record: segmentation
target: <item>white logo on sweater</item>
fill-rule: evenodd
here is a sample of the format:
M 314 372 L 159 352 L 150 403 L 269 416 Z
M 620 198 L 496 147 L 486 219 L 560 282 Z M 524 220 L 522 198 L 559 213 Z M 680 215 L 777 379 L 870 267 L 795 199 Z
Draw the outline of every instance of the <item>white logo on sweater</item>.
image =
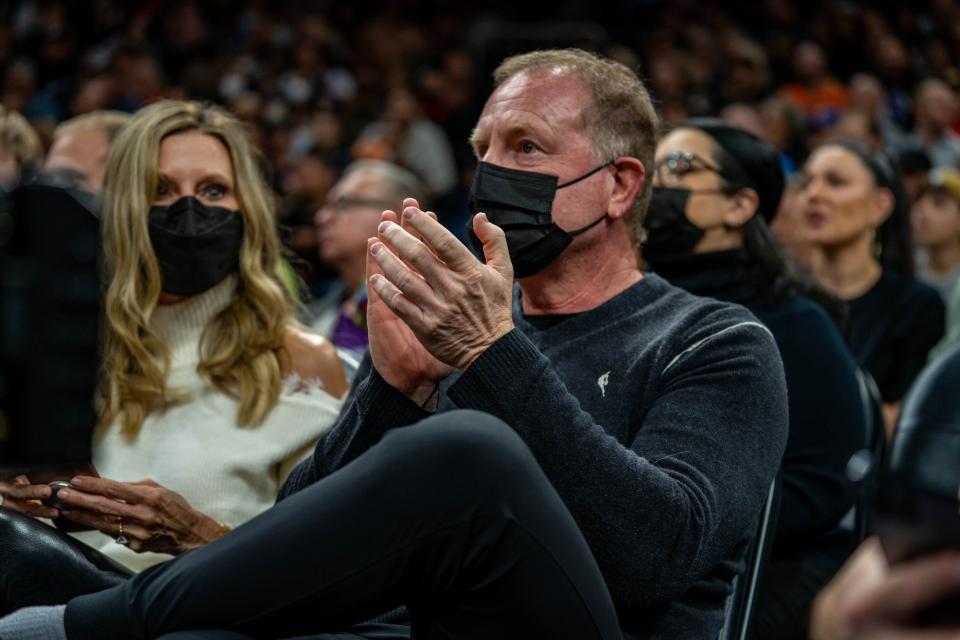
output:
M 597 383 L 601 391 L 601 395 L 605 398 L 605 388 L 609 383 L 609 379 L 610 371 L 603 374 L 598 378 Z

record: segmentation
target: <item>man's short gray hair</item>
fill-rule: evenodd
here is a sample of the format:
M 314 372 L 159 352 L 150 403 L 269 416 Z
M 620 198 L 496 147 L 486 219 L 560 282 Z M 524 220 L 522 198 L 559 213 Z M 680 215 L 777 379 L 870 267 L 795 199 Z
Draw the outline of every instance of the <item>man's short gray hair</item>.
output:
M 394 163 L 378 160 L 366 159 L 353 162 L 345 169 L 343 177 L 359 172 L 372 174 L 381 179 L 390 191 L 389 199 L 397 201 L 397 207 L 401 205 L 403 199 L 409 197 L 416 198 L 422 209 L 427 209 L 430 205 L 428 198 L 428 191 L 423 181 L 412 172 Z
M 622 156 L 634 157 L 641 161 L 646 171 L 645 182 L 627 216 L 633 241 L 638 248 L 644 240 L 643 218 L 650 199 L 659 126 L 659 120 L 646 87 L 636 74 L 623 64 L 579 49 L 557 49 L 536 51 L 510 57 L 503 61 L 494 72 L 493 78 L 497 87 L 519 73 L 546 70 L 567 70 L 582 81 L 593 102 L 585 107 L 582 113 L 583 131 L 592 139 L 596 162 L 606 162 Z
M 108 143 L 112 143 L 118 134 L 133 116 L 129 113 L 113 110 L 96 110 L 76 116 L 59 124 L 53 132 L 53 139 L 55 140 L 72 131 L 83 130 L 102 130 L 107 137 Z

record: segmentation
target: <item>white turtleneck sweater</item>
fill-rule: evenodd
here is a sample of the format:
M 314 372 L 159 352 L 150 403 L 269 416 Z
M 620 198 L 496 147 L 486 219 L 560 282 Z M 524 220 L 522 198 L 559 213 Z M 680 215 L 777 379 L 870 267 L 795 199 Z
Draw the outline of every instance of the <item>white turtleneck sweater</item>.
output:
M 338 414 L 341 402 L 313 383 L 305 392 L 297 379 L 288 379 L 279 401 L 261 425 L 241 427 L 236 424 L 237 402 L 205 384 L 198 374 L 200 336 L 209 319 L 231 301 L 236 288 L 236 275 L 209 290 L 177 304 L 157 307 L 150 325 L 172 353 L 168 387 L 191 392 L 192 401 L 149 414 L 135 437 L 129 438 L 122 434 L 118 420 L 111 424 L 94 444 L 93 455 L 96 468 L 102 477 L 128 482 L 149 479 L 183 496 L 193 508 L 231 527 L 238 526 L 271 506 L 284 479 L 296 464 L 311 451 L 316 441 L 332 424 Z M 169 558 L 167 554 L 137 553 L 99 532 L 91 531 L 74 535 L 135 572 Z

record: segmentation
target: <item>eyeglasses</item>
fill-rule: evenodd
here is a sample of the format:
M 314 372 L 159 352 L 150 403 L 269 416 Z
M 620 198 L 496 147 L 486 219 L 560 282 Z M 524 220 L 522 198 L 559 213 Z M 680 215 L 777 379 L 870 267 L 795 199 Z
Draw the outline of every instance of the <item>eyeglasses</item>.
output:
M 655 165 L 655 175 L 662 184 L 674 184 L 680 181 L 684 175 L 701 171 L 708 171 L 724 177 L 723 171 L 718 167 L 689 151 L 675 151 L 659 161 Z
M 338 215 L 350 209 L 365 208 L 376 209 L 380 211 L 395 208 L 397 203 L 382 199 L 368 198 L 346 196 L 342 196 L 327 202 L 322 207 L 330 210 Z

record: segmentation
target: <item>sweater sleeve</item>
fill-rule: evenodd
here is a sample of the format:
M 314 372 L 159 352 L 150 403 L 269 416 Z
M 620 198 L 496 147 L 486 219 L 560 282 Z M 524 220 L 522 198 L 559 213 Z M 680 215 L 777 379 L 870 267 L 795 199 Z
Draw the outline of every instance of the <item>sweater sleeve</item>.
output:
M 355 378 L 359 382 L 353 386 L 334 425 L 318 442 L 312 455 L 295 467 L 280 490 L 277 500 L 279 502 L 349 463 L 379 441 L 388 430 L 412 424 L 428 416 L 427 412 L 388 384 L 373 367 L 368 353 L 362 362 Z
M 573 515 L 591 547 L 618 607 L 630 608 L 668 601 L 687 590 L 724 560 L 736 555 L 736 547 L 753 534 L 758 512 L 782 454 L 786 436 L 786 392 L 779 354 L 770 333 L 757 322 L 728 323 L 689 345 L 650 384 L 657 384 L 656 398 L 644 415 L 634 415 L 634 439 L 622 445 L 584 412 L 558 376 L 548 359 L 518 330 L 511 331 L 479 357 L 448 392 L 457 406 L 489 412 L 511 425 L 526 442 Z

